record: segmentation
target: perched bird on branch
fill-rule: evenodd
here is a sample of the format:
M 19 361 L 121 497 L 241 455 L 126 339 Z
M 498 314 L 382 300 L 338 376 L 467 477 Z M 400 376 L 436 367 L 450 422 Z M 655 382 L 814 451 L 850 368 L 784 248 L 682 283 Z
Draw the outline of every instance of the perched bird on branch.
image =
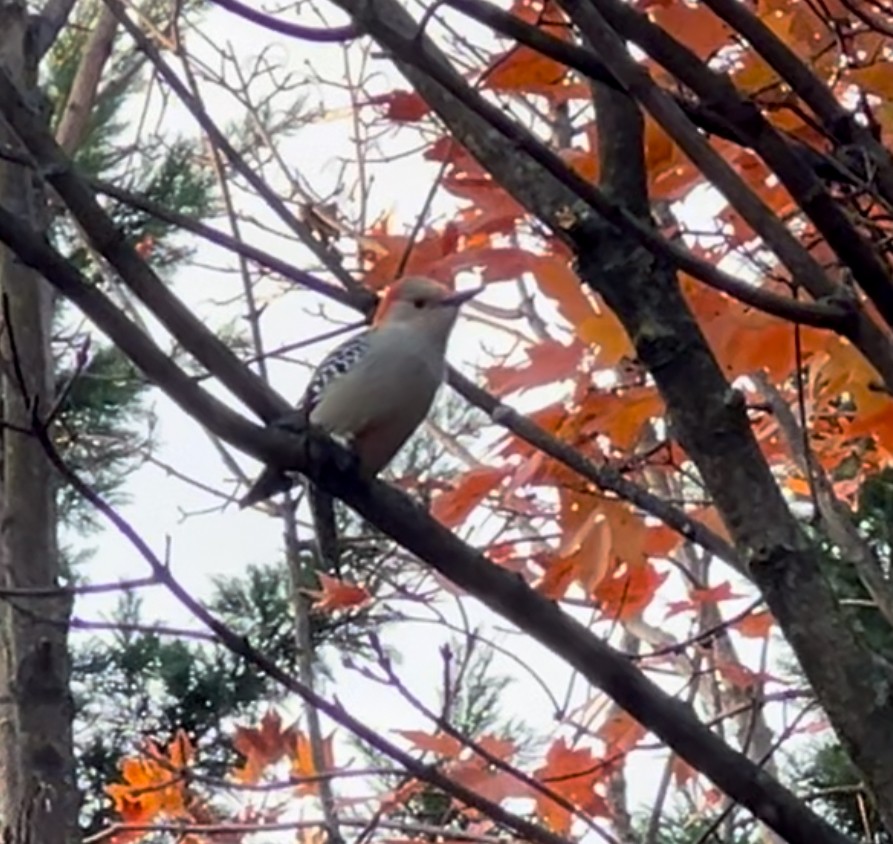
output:
M 389 287 L 379 303 L 371 328 L 346 341 L 325 357 L 316 370 L 298 406 L 297 415 L 343 443 L 355 453 L 364 472 L 374 476 L 386 466 L 426 417 L 444 377 L 446 346 L 461 305 L 479 292 L 480 288 L 456 293 L 432 279 L 408 276 Z M 331 498 L 311 486 L 310 499 L 323 566 L 337 568 L 337 551 Z M 239 503 L 244 508 L 291 488 L 295 479 L 275 467 L 267 467 Z

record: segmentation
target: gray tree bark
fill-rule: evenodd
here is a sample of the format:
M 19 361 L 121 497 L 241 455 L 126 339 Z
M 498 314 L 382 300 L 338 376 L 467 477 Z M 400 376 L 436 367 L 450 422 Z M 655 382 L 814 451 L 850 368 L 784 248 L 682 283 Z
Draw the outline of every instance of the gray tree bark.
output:
M 38 398 L 45 412 L 53 397 L 53 367 L 50 351 L 52 296 L 48 284 L 4 247 L 0 251 L 0 287 L 7 306 L 0 346 L 3 360 L 2 381 L 3 434 L 0 539 L 0 587 L 11 592 L 0 603 L 0 812 L 4 841 L 13 844 L 68 844 L 78 839 L 78 795 L 75 781 L 72 736 L 73 703 L 69 686 L 70 662 L 66 637 L 71 606 L 70 595 L 29 597 L 29 591 L 58 587 L 61 569 L 57 545 L 53 471 L 39 442 L 30 435 L 32 404 Z M 37 61 L 24 2 L 0 2 L 0 61 L 27 95 L 37 98 Z M 41 232 L 46 229 L 46 197 L 30 170 L 10 163 L 0 164 L 0 205 Z M 15 145 L 17 139 L 6 125 L 0 126 L 0 142 Z

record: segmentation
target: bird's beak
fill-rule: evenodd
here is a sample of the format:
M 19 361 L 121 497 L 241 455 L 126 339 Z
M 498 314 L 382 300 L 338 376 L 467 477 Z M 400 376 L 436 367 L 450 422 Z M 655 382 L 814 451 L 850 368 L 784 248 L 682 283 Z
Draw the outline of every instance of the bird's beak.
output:
M 441 300 L 441 305 L 448 306 L 458 307 L 471 299 L 481 292 L 484 288 L 482 286 L 463 291 L 458 291 L 450 294 Z

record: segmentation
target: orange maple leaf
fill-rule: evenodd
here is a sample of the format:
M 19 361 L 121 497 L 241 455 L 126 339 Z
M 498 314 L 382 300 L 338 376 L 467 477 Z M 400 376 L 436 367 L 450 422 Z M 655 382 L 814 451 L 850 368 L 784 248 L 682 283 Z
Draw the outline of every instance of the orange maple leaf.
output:
M 162 750 L 153 740 L 145 743 L 143 756 L 126 758 L 121 761 L 120 766 L 123 783 L 110 784 L 105 788 L 123 822 L 131 824 L 143 824 L 162 819 L 192 819 L 187 807 L 191 800 L 186 787 L 185 773 L 194 755 L 194 749 L 184 730 L 178 730 L 171 742 Z
M 298 733 L 292 748 L 292 761 L 291 774 L 297 778 L 317 778 L 322 774 L 334 770 L 333 734 L 322 740 L 322 768 L 318 769 L 314 762 L 311 741 L 304 733 Z M 319 782 L 316 780 L 297 784 L 297 792 L 301 794 L 310 793 L 315 794 L 319 793 Z
M 360 607 L 368 603 L 372 598 L 371 594 L 362 586 L 344 581 L 320 571 L 317 575 L 322 586 L 322 590 L 307 590 L 308 595 L 315 598 L 313 605 L 314 610 L 332 612 L 334 611 Z
M 545 765 L 534 772 L 534 776 L 552 791 L 559 795 L 579 809 L 591 815 L 607 816 L 609 812 L 604 798 L 594 789 L 610 767 L 595 758 L 589 749 L 573 749 L 568 747 L 564 738 L 560 738 L 548 749 Z M 571 812 L 550 797 L 537 792 L 535 800 L 538 814 L 549 827 L 562 834 L 568 834 L 571 826 Z
M 257 783 L 267 767 L 276 763 L 290 755 L 297 733 L 291 726 L 283 730 L 281 718 L 277 712 L 269 710 L 263 717 L 259 728 L 238 726 L 233 739 L 233 746 L 245 759 L 244 764 L 233 770 L 232 775 L 239 782 L 251 784 Z
M 599 603 L 608 617 L 622 620 L 634 616 L 650 603 L 657 589 L 668 577 L 668 571 L 659 575 L 651 563 L 633 565 L 627 564 L 617 569 L 608 577 L 604 579 L 594 591 L 593 596 Z
M 750 638 L 762 639 L 766 637 L 774 623 L 774 619 L 770 612 L 765 611 L 752 612 L 739 620 L 733 626 L 741 635 Z
M 432 503 L 431 511 L 435 518 L 448 527 L 454 527 L 462 523 L 470 514 L 503 479 L 511 470 L 507 467 L 489 467 L 483 466 L 469 470 L 458 477 L 452 488 L 438 495 Z

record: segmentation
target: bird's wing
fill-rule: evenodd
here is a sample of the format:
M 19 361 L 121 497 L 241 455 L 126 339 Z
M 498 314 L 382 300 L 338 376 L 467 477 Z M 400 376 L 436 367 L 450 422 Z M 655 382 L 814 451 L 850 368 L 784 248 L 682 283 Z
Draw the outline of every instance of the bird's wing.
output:
M 326 386 L 344 374 L 360 361 L 369 348 L 370 331 L 365 331 L 349 339 L 337 347 L 323 359 L 313 374 L 300 403 L 301 407 L 308 412 L 316 406 Z

